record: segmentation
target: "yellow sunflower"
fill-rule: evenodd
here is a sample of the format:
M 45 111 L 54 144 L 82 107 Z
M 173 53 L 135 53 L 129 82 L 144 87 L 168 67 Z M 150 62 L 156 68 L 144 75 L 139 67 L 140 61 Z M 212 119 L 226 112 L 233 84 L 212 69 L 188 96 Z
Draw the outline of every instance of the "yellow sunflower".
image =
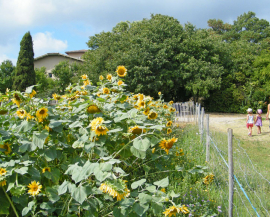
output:
M 175 112 L 176 110 L 176 109 L 172 107 L 168 110 L 171 112 Z
M 0 181 L 0 186 L 5 186 L 6 184 L 6 180 L 2 180 L 4 181 Z
M 55 92 L 52 96 L 55 100 L 60 100 L 61 98 L 61 96 L 56 94 Z
M 148 115 L 150 111 L 150 108 L 148 107 L 144 110 L 143 114 L 146 115 Z
M 27 121 L 28 121 L 34 118 L 34 116 L 31 116 L 28 112 L 27 117 Z
M 36 91 L 34 90 L 33 89 L 31 94 L 29 94 L 30 98 L 32 98 L 36 95 Z
M 80 77 L 84 80 L 88 79 L 88 76 L 85 74 Z
M 124 180 L 120 180 L 118 181 L 122 183 L 118 183 L 125 188 L 123 189 L 125 190 L 120 190 L 114 185 L 108 182 L 102 183 L 99 189 L 105 193 L 109 193 L 107 194 L 111 195 L 114 199 L 116 196 L 117 200 L 117 201 L 121 201 L 124 197 L 128 197 L 130 195 L 130 191 L 124 183 L 125 182 Z
M 104 78 L 101 74 L 99 77 L 99 81 L 100 79 L 102 81 Z
M 170 101 L 169 104 L 171 105 L 175 102 L 172 101 Z
M 158 92 L 159 97 L 162 93 L 160 92 Z
M 168 106 L 167 105 L 163 105 L 164 110 L 165 109 L 168 109 Z
M 36 112 L 36 117 L 38 118 L 39 122 L 42 122 L 44 118 L 45 119 L 47 116 L 48 118 L 48 109 L 45 107 L 44 107 L 40 109 Z
M 148 115 L 148 119 L 152 120 L 157 118 L 158 116 L 159 115 L 155 112 L 150 112 Z
M 129 132 L 135 135 L 138 135 L 143 133 L 146 132 L 145 129 L 143 129 L 137 126 L 133 127 L 131 128 L 130 126 L 129 131 Z
M 0 168 L 0 176 L 4 176 L 6 173 L 7 172 L 5 168 Z
M 167 134 L 168 134 L 172 133 L 172 129 L 170 128 L 167 129 Z
M 125 83 L 121 80 L 120 80 L 117 82 L 118 86 L 119 86 Z
M 109 94 L 110 92 L 111 91 L 107 88 L 103 88 L 103 94 Z
M 168 140 L 164 139 L 159 143 L 162 150 L 163 149 L 164 149 L 168 155 L 170 149 L 171 149 L 174 143 L 177 142 L 178 139 L 173 137 L 173 138 L 167 141 Z
M 166 125 L 166 127 L 168 127 L 172 126 L 172 121 L 168 121 Z
M 93 119 L 90 124 L 91 126 L 91 128 L 94 132 L 95 130 L 97 127 L 97 126 L 101 125 L 104 121 L 105 120 L 101 117 L 100 117 Z
M 42 187 L 43 186 L 38 183 L 40 182 L 32 181 L 28 186 L 29 189 L 28 192 L 30 195 L 35 196 L 39 194 L 41 190 Z
M 118 76 L 121 77 L 125 77 L 127 73 L 127 69 L 123 66 L 118 66 L 116 70 Z
M 146 104 L 145 101 L 141 101 L 141 100 L 136 104 L 141 108 L 145 108 Z
M 88 80 L 84 80 L 83 82 L 85 86 L 90 85 L 90 81 Z
M 91 105 L 87 108 L 87 112 L 91 114 L 98 113 L 102 111 L 95 105 Z
M 214 175 L 213 174 L 209 174 L 211 175 L 207 175 L 204 179 L 203 177 L 203 183 L 207 185 L 211 183 L 214 179 Z
M 49 167 L 45 167 L 42 169 L 42 173 L 45 173 L 47 170 L 47 172 L 51 172 L 51 168 Z
M 108 130 L 105 126 L 97 126 L 95 130 L 95 134 L 99 136 L 102 135 L 106 135 Z
M 112 76 L 113 75 L 109 74 L 106 76 L 107 80 L 111 81 L 112 77 Z
M 10 153 L 11 153 L 12 149 L 10 148 L 11 144 L 10 144 L 6 142 L 5 141 L 4 145 L 0 145 L 1 150 L 2 149 L 3 149 L 7 150 L 4 152 L 6 156 L 7 155 Z
M 164 215 L 165 213 L 165 217 L 167 216 L 171 217 L 172 215 L 176 216 L 178 212 L 179 214 L 181 210 L 180 211 L 180 207 L 174 206 L 172 206 L 170 207 L 163 212 Z
M 24 109 L 19 109 L 16 113 L 18 117 L 22 119 L 26 117 L 27 113 Z
M 165 193 L 166 193 L 166 189 L 165 188 L 161 188 L 161 191 Z
M 19 96 L 18 97 L 18 93 L 17 95 L 15 92 L 14 97 L 12 100 L 13 103 L 17 105 L 17 107 L 20 107 L 21 100 Z
M 182 205 L 182 207 L 180 209 L 183 214 L 188 214 L 189 212 L 188 208 L 184 205 Z

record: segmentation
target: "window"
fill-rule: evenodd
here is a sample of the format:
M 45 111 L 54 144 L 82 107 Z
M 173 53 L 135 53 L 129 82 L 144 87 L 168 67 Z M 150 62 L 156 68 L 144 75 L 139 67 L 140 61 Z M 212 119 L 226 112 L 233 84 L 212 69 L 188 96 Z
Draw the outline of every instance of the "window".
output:
M 49 77 L 52 78 L 52 73 L 48 73 Z

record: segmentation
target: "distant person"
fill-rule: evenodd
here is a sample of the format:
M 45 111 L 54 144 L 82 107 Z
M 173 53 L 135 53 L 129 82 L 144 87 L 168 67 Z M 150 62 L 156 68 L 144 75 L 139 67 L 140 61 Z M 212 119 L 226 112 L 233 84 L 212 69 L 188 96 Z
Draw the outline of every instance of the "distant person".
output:
M 270 127 L 270 121 L 269 117 L 270 113 L 270 104 L 269 102 L 266 116 L 266 120 L 269 120 L 269 129 Z
M 262 115 L 261 117 L 262 111 L 263 110 L 259 109 L 258 108 L 256 118 L 254 122 L 257 127 L 258 131 L 256 132 L 259 134 L 261 134 L 262 120 Z
M 254 121 L 254 116 L 252 114 L 252 110 L 253 109 L 249 108 L 247 110 L 248 115 L 247 116 L 246 124 L 248 131 L 248 136 L 252 137 L 252 129 Z

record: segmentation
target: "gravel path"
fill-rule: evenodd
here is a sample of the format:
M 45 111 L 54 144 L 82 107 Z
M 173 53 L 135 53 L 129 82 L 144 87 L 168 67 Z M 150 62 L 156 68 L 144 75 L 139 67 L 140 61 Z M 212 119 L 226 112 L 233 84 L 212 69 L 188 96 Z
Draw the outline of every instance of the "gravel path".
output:
M 209 114 L 210 124 L 210 129 L 223 132 L 227 132 L 228 127 L 229 128 L 233 129 L 234 134 L 244 139 L 248 140 L 252 140 L 256 141 L 256 140 L 265 142 L 270 141 L 269 122 L 268 120 L 265 120 L 265 114 L 262 115 L 263 119 L 263 121 L 262 134 L 257 134 L 257 128 L 255 125 L 253 128 L 253 137 L 248 137 L 247 134 L 248 132 L 246 126 L 246 114 L 231 114 L 211 113 Z

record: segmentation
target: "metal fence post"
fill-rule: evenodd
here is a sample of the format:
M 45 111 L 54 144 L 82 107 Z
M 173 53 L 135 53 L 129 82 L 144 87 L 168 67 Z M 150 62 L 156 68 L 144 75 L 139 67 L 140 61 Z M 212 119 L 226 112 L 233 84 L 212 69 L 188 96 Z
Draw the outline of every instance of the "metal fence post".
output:
M 206 162 L 209 162 L 210 148 L 210 139 L 209 124 L 209 114 L 206 114 Z
M 232 217 L 233 215 L 233 203 L 234 185 L 234 179 L 233 162 L 233 130 L 229 128 L 228 131 L 228 154 L 229 172 L 229 214 L 228 212 L 229 217 Z
M 204 128 L 204 107 L 202 107 L 201 114 L 201 136 L 200 134 L 201 138 L 200 137 L 201 144 L 203 142 L 203 138 Z

